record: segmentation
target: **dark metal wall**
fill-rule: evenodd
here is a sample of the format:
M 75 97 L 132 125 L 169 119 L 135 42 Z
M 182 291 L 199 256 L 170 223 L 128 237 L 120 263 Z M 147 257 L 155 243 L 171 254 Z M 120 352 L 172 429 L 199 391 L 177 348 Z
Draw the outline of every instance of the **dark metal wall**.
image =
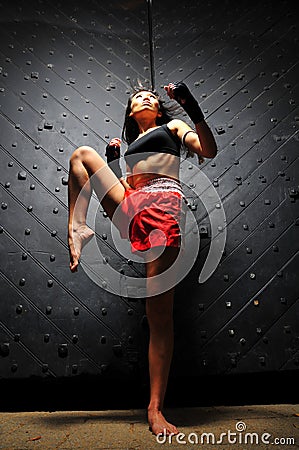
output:
M 103 156 L 106 143 L 121 132 L 124 110 L 132 80 L 150 78 L 150 72 L 146 0 L 73 2 L 44 0 L 29 2 L 13 1 L 1 3 L 0 52 L 0 102 L 1 106 L 0 179 L 1 205 L 0 226 L 0 378 L 7 379 L 35 377 L 67 377 L 85 374 L 121 378 L 146 373 L 147 329 L 143 301 L 111 294 L 90 279 L 83 270 L 73 275 L 69 270 L 66 238 L 68 161 L 74 149 L 83 143 L 92 146 Z M 191 272 L 177 287 L 175 309 L 176 343 L 172 375 L 179 376 L 299 370 L 298 269 L 299 195 L 298 168 L 298 33 L 294 2 L 200 1 L 177 2 L 153 1 L 156 83 L 158 89 L 168 82 L 184 79 L 200 102 L 218 143 L 219 153 L 214 160 L 205 162 L 201 169 L 212 182 L 222 201 L 227 221 L 227 237 L 225 253 L 217 270 L 204 284 L 198 284 L 197 278 L 210 244 L 209 226 L 203 228 L 199 258 Z M 106 256 L 118 271 L 140 273 L 139 266 L 132 266 L 111 244 L 108 220 L 102 209 L 98 216 L 97 238 Z M 199 214 L 200 202 L 194 199 L 194 214 Z

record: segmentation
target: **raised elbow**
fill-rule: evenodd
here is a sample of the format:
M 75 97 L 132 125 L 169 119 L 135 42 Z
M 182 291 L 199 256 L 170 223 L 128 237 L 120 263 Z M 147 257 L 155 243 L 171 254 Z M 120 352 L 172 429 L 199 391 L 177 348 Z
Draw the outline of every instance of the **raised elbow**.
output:
M 211 154 L 210 158 L 212 158 L 216 157 L 218 151 L 216 143 L 215 145 L 211 150 Z
M 203 157 L 212 159 L 213 158 L 217 155 L 217 146 L 216 144 L 214 145 L 209 145 L 209 147 L 205 149 L 201 153 L 201 154 Z

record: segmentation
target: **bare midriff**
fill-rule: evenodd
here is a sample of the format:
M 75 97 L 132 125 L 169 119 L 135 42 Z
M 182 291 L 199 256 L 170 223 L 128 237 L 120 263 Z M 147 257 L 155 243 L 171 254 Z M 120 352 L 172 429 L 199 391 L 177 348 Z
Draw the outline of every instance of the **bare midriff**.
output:
M 166 153 L 153 153 L 145 159 L 140 161 L 135 164 L 132 171 L 132 175 L 128 177 L 128 183 L 134 188 L 141 184 L 153 179 L 163 177 L 168 177 L 179 181 L 180 158 L 170 154 Z

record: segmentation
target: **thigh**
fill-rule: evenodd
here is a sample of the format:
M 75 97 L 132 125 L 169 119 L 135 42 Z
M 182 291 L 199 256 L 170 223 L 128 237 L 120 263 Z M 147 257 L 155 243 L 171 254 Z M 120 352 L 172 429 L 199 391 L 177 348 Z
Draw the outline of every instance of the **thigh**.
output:
M 146 264 L 146 272 L 147 278 L 163 273 L 166 270 L 173 264 L 177 257 L 180 250 L 180 247 L 165 247 L 163 252 L 160 254 L 161 250 L 158 246 L 146 252 L 147 255 L 145 260 Z M 156 254 L 160 256 L 155 257 Z
M 172 270 L 164 275 L 162 274 L 173 265 L 179 253 L 180 248 L 176 247 L 165 247 L 163 252 L 155 258 L 155 256 L 159 250 L 159 246 L 148 251 L 147 250 L 146 263 L 146 276 L 147 296 L 153 297 L 162 294 L 166 294 L 167 292 L 172 296 L 175 288 L 177 275 L 176 270 Z M 158 278 L 157 275 L 161 275 Z
M 100 201 L 105 211 L 110 219 L 112 220 L 116 209 L 121 203 L 124 199 L 125 192 L 125 188 L 124 187 L 118 179 L 117 180 L 113 186 L 109 189 L 108 189 L 106 194 L 104 195 Z
M 93 148 L 86 146 L 81 146 L 77 151 L 88 173 L 92 188 L 94 189 L 101 204 L 111 220 L 116 209 L 124 198 L 125 193 L 125 189 L 123 185 L 119 180 L 111 169 L 104 160 Z

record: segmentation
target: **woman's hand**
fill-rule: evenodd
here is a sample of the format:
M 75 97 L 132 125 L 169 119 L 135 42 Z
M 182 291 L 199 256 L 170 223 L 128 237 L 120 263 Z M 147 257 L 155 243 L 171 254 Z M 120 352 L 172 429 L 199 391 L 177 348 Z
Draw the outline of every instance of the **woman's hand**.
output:
M 185 83 L 181 82 L 176 82 L 174 83 L 170 83 L 166 86 L 164 86 L 168 96 L 172 99 L 174 99 L 179 103 L 189 116 L 193 123 L 196 124 L 204 121 L 204 116 L 202 111 L 198 103 L 191 93 L 189 89 Z
M 181 82 L 177 82 L 173 83 L 169 83 L 167 86 L 163 86 L 166 91 L 168 96 L 172 99 L 174 99 L 182 106 L 189 100 L 187 99 L 192 97 L 192 95 L 185 83 Z
M 108 164 L 117 177 L 117 178 L 121 178 L 122 177 L 122 173 L 120 165 L 120 152 L 121 140 L 118 138 L 112 138 L 106 148 L 106 152 L 105 154 L 107 161 Z
M 174 99 L 174 97 L 175 99 L 173 90 L 174 88 L 174 84 L 172 83 L 167 84 L 169 85 L 164 86 L 164 90 L 165 90 L 170 99 Z
M 120 147 L 121 143 L 121 139 L 119 138 L 112 138 L 109 143 L 108 145 L 116 145 Z
M 120 153 L 121 139 L 117 138 L 112 138 L 109 143 L 106 147 L 106 151 L 105 155 L 107 159 L 107 162 L 110 163 L 110 162 L 120 158 Z

